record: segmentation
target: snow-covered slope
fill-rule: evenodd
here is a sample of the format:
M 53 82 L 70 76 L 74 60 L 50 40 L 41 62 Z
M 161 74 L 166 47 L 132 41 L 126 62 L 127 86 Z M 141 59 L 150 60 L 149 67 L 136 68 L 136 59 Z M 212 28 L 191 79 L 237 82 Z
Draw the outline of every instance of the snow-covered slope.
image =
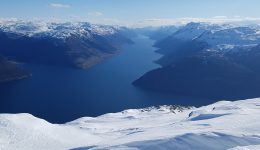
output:
M 37 21 L 39 22 L 34 21 L 12 20 L 7 20 L 5 21 L 0 22 L 0 30 L 4 31 L 4 32 L 20 34 L 25 36 L 34 37 L 51 37 L 59 39 L 64 39 L 71 36 L 71 35 L 88 36 L 89 36 L 90 39 L 92 34 L 97 35 L 103 36 L 108 35 L 112 35 L 118 32 L 118 27 L 109 26 L 92 24 L 85 22 L 73 22 L 59 23 L 51 22 Z
M 140 149 L 151 150 L 168 149 L 185 150 L 189 149 L 196 150 L 219 150 L 230 149 L 234 150 L 249 149 L 255 149 L 259 148 L 260 140 L 260 99 L 250 99 L 236 102 L 222 101 L 208 106 L 197 108 L 189 108 L 169 106 L 153 107 L 145 109 L 134 109 L 116 113 L 106 114 L 95 118 L 89 117 L 82 118 L 65 124 L 52 124 L 28 114 L 0 114 L 0 150 L 13 150 L 17 149 L 32 150 L 36 150 L 83 149 L 121 149 L 133 150 Z
M 215 32 L 218 31 L 223 30 L 229 27 L 231 25 L 216 25 L 205 23 L 199 23 L 191 22 L 181 28 L 175 33 L 172 35 L 176 38 L 184 40 L 192 40 L 197 38 L 202 34 L 207 31 Z
M 240 47 L 253 47 L 259 44 L 260 42 L 260 28 L 258 25 L 246 26 L 237 26 L 229 24 L 219 25 L 219 24 L 197 23 L 189 23 L 174 34 L 173 34 L 171 38 L 173 38 L 183 40 L 193 40 L 205 42 L 208 44 L 211 49 L 219 50 L 223 50 L 228 49 L 226 50 L 234 49 Z
M 259 150 L 260 149 L 260 145 L 252 145 L 248 146 L 239 146 L 234 148 L 228 149 L 231 150 Z

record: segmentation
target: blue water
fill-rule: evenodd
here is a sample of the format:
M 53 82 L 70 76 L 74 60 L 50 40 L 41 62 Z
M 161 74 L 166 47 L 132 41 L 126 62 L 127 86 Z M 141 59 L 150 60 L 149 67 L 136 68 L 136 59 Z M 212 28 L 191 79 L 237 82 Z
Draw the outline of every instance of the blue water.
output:
M 27 79 L 4 84 L 0 84 L 0 113 L 30 113 L 38 117 L 43 118 L 51 122 L 58 123 L 62 123 L 85 116 L 97 116 L 105 113 L 122 111 L 122 110 L 130 108 L 138 108 L 155 105 L 170 104 L 193 105 L 198 105 L 198 103 L 203 103 L 203 101 L 188 97 L 155 93 L 149 92 L 133 86 L 131 83 L 146 72 L 159 67 L 159 66 L 153 62 L 161 56 L 153 51 L 157 50 L 151 45 L 155 42 L 144 36 L 139 36 L 134 39 L 135 44 L 129 45 L 124 45 L 120 54 L 101 63 L 87 70 L 74 69 L 51 66 L 47 66 L 35 64 L 25 64 L 22 66 L 32 73 L 32 77 Z

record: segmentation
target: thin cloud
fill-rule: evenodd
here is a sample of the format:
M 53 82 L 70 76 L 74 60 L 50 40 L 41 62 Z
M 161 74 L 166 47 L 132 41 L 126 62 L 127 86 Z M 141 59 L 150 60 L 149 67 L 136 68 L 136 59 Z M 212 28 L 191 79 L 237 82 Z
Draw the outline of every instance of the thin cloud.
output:
M 186 24 L 190 22 L 203 22 L 217 24 L 223 24 L 228 23 L 235 24 L 233 23 L 242 24 L 249 24 L 260 23 L 260 18 L 254 17 L 247 17 L 235 16 L 231 17 L 223 16 L 213 16 L 215 17 L 207 18 L 199 18 L 189 17 L 170 19 L 159 19 L 161 18 L 155 19 L 148 19 L 140 21 L 137 22 L 132 25 L 136 27 L 154 26 L 158 26 L 173 25 L 182 25 Z
M 105 15 L 101 12 L 89 12 L 88 15 L 91 16 L 95 17 L 99 17 Z
M 55 3 L 51 3 L 49 6 L 52 8 L 69 8 L 72 6 L 65 4 Z

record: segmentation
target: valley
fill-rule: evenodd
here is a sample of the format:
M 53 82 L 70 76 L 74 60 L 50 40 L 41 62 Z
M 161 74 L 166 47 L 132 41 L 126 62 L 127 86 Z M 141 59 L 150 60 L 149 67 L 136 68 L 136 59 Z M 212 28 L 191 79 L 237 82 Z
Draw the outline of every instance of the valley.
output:
M 0 50 L 1 54 L 13 60 L 24 63 L 18 65 L 10 65 L 14 71 L 10 71 L 9 78 L 5 77 L 5 81 L 27 77 L 24 70 L 32 74 L 29 79 L 13 82 L 0 84 L 0 97 L 3 101 L 1 107 L 1 112 L 15 113 L 24 112 L 29 112 L 34 115 L 45 119 L 51 122 L 61 123 L 84 116 L 97 116 L 109 112 L 121 111 L 125 109 L 145 107 L 154 105 L 173 104 L 188 106 L 201 106 L 209 104 L 221 99 L 234 100 L 259 97 L 260 83 L 259 75 L 260 71 L 258 67 L 259 61 L 259 45 L 258 26 L 248 27 L 240 27 L 229 25 L 215 25 L 199 23 L 190 23 L 181 27 L 168 27 L 132 29 L 122 27 L 98 26 L 86 23 L 40 24 L 28 24 L 28 22 L 12 22 L 10 26 L 2 26 L 1 40 L 3 44 Z
M 14 113 L 29 112 L 36 116 L 47 120 L 53 123 L 62 123 L 85 116 L 97 116 L 109 112 L 115 112 L 130 108 L 141 108 L 155 105 L 172 104 L 192 105 L 196 106 L 211 103 L 205 99 L 198 99 L 191 97 L 181 95 L 163 94 L 150 92 L 134 86 L 131 83 L 136 79 L 140 77 L 148 71 L 160 67 L 155 61 L 162 56 L 155 52 L 156 48 L 152 47 L 154 41 L 143 35 L 139 35 L 131 40 L 135 43 L 123 45 L 120 53 L 88 69 L 79 69 L 71 67 L 67 67 L 24 63 L 19 66 L 33 74 L 30 78 L 14 82 L 0 84 L 0 97 L 1 101 L 0 110 L 1 113 Z
M 23 0 L 0 0 L 0 150 L 260 150 L 260 4 L 260 0 L 216 0 L 162 0 Z

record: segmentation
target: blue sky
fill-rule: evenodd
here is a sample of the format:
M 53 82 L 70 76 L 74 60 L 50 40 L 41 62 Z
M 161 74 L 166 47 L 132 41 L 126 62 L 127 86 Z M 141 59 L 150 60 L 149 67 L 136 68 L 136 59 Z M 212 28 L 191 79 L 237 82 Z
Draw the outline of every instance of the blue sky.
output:
M 192 18 L 213 18 L 217 16 L 217 18 L 249 17 L 254 18 L 260 18 L 260 0 L 0 0 L 0 18 L 13 18 L 30 19 L 37 18 L 50 19 L 52 18 L 66 20 L 83 20 L 101 23 L 130 23 L 163 19 L 166 22 L 172 19 L 185 18 L 187 17 Z

